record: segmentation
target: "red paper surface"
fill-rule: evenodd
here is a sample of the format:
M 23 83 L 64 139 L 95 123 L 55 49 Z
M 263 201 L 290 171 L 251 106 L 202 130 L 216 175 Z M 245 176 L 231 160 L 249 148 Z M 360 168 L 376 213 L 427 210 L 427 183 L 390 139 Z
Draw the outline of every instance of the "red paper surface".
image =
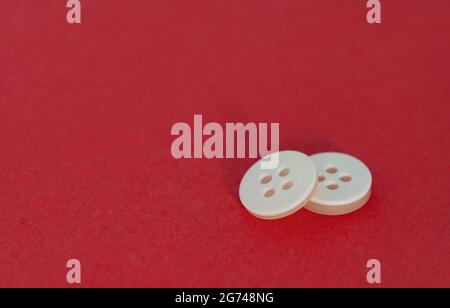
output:
M 78 258 L 82 265 L 82 287 L 366 287 L 367 259 L 378 258 L 382 264 L 382 287 L 450 287 L 449 134 L 450 2 L 446 0 L 424 1 L 399 0 L 383 2 L 382 25 L 367 24 L 365 1 L 303 0 L 180 0 L 82 1 L 82 25 L 67 25 L 65 1 L 40 1 L 18 0 L 0 2 L 0 286 L 39 287 L 66 287 L 67 259 Z M 253 160 L 174 160 L 171 155 L 171 126 L 177 122 L 193 123 L 193 114 L 202 114 L 205 122 L 280 122 L 281 149 L 293 149 L 312 154 L 323 151 L 339 151 L 355 155 L 369 166 L 374 178 L 373 197 L 363 209 L 345 217 L 324 217 L 303 210 L 281 221 L 261 221 L 247 213 L 238 200 L 239 181 Z

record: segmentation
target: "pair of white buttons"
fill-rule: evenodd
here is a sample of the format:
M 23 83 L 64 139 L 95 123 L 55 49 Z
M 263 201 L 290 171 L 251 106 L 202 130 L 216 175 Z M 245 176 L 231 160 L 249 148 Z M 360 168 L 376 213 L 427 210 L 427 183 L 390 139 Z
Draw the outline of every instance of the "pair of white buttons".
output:
M 370 197 L 372 181 L 371 173 L 364 163 L 352 156 L 340 153 L 321 153 L 310 156 L 294 151 L 285 151 L 272 154 L 278 156 L 279 168 L 271 170 L 264 170 L 260 164 L 272 158 L 270 156 L 263 159 L 252 166 L 244 176 L 240 186 L 240 198 L 245 208 L 254 216 L 264 219 L 278 219 L 289 215 L 304 207 L 313 212 L 325 215 L 344 215 L 357 210 L 366 204 Z

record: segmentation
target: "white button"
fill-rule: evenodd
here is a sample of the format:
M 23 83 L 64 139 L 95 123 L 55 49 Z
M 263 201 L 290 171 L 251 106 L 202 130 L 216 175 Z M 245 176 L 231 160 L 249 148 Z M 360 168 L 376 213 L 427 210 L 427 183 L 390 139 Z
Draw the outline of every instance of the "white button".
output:
M 302 153 L 293 151 L 285 151 L 273 154 L 261 160 L 252 166 L 247 172 L 243 178 L 240 187 L 240 199 L 246 209 L 255 216 L 264 219 L 276 219 L 284 217 L 294 213 L 305 205 L 311 197 L 317 185 L 317 168 L 311 159 L 306 155 Z M 273 155 L 279 155 L 278 159 L 279 163 L 277 168 L 270 170 L 264 170 L 261 165 L 262 161 L 267 161 Z
M 319 175 L 319 183 L 317 188 L 310 201 L 305 208 L 316 213 L 326 215 L 341 215 L 350 213 L 359 209 L 364 206 L 369 199 L 371 193 L 372 177 L 370 172 L 366 165 L 356 158 L 349 155 L 338 153 L 319 153 L 321 154 L 312 155 L 311 158 L 317 166 Z

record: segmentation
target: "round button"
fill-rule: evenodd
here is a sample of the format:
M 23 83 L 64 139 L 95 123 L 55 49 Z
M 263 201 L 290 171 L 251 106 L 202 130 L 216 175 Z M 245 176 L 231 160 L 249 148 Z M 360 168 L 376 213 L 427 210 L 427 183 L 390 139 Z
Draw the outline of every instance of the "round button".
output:
M 311 159 L 306 155 L 302 153 L 293 151 L 282 151 L 271 155 L 259 161 L 250 168 L 244 176 L 241 183 L 239 192 L 241 201 L 244 206 L 250 213 L 259 218 L 266 219 L 278 219 L 292 214 L 304 206 L 311 197 L 317 185 L 317 168 Z M 270 170 L 266 170 L 262 167 L 263 161 L 272 160 L 272 155 L 277 155 L 278 163 L 278 167 Z
M 304 208 L 319 214 L 328 215 L 342 215 L 350 213 L 359 209 L 365 205 L 369 199 L 371 194 L 372 177 L 370 172 L 366 165 L 356 158 L 347 154 L 337 153 L 321 153 L 310 156 L 317 167 L 319 184 L 309 203 Z

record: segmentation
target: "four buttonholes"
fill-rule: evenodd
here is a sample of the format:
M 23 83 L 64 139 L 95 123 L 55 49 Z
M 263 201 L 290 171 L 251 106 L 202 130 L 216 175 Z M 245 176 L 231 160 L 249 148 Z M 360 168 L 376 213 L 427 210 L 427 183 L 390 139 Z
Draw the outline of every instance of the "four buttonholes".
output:
M 330 182 L 325 186 L 330 190 L 337 190 L 339 187 L 338 183 Z M 339 178 L 341 182 L 347 183 L 351 181 L 352 179 L 352 177 L 348 175 L 341 175 Z M 326 169 L 326 171 L 327 173 L 333 175 L 331 174 L 336 174 L 338 171 L 339 170 L 335 167 L 330 167 Z M 320 182 L 324 182 L 326 179 L 326 177 L 322 175 L 319 175 L 318 180 Z
M 278 176 L 282 178 L 284 178 L 288 176 L 290 172 L 290 168 L 283 168 L 278 172 Z M 284 182 L 281 187 L 284 190 L 289 190 L 294 186 L 294 182 L 290 180 L 289 180 L 285 182 Z M 276 189 L 272 188 L 268 188 L 264 193 L 265 198 L 269 198 L 275 195 L 276 191 Z M 266 175 L 260 180 L 261 184 L 266 185 L 270 183 L 273 179 L 274 178 L 270 175 Z

